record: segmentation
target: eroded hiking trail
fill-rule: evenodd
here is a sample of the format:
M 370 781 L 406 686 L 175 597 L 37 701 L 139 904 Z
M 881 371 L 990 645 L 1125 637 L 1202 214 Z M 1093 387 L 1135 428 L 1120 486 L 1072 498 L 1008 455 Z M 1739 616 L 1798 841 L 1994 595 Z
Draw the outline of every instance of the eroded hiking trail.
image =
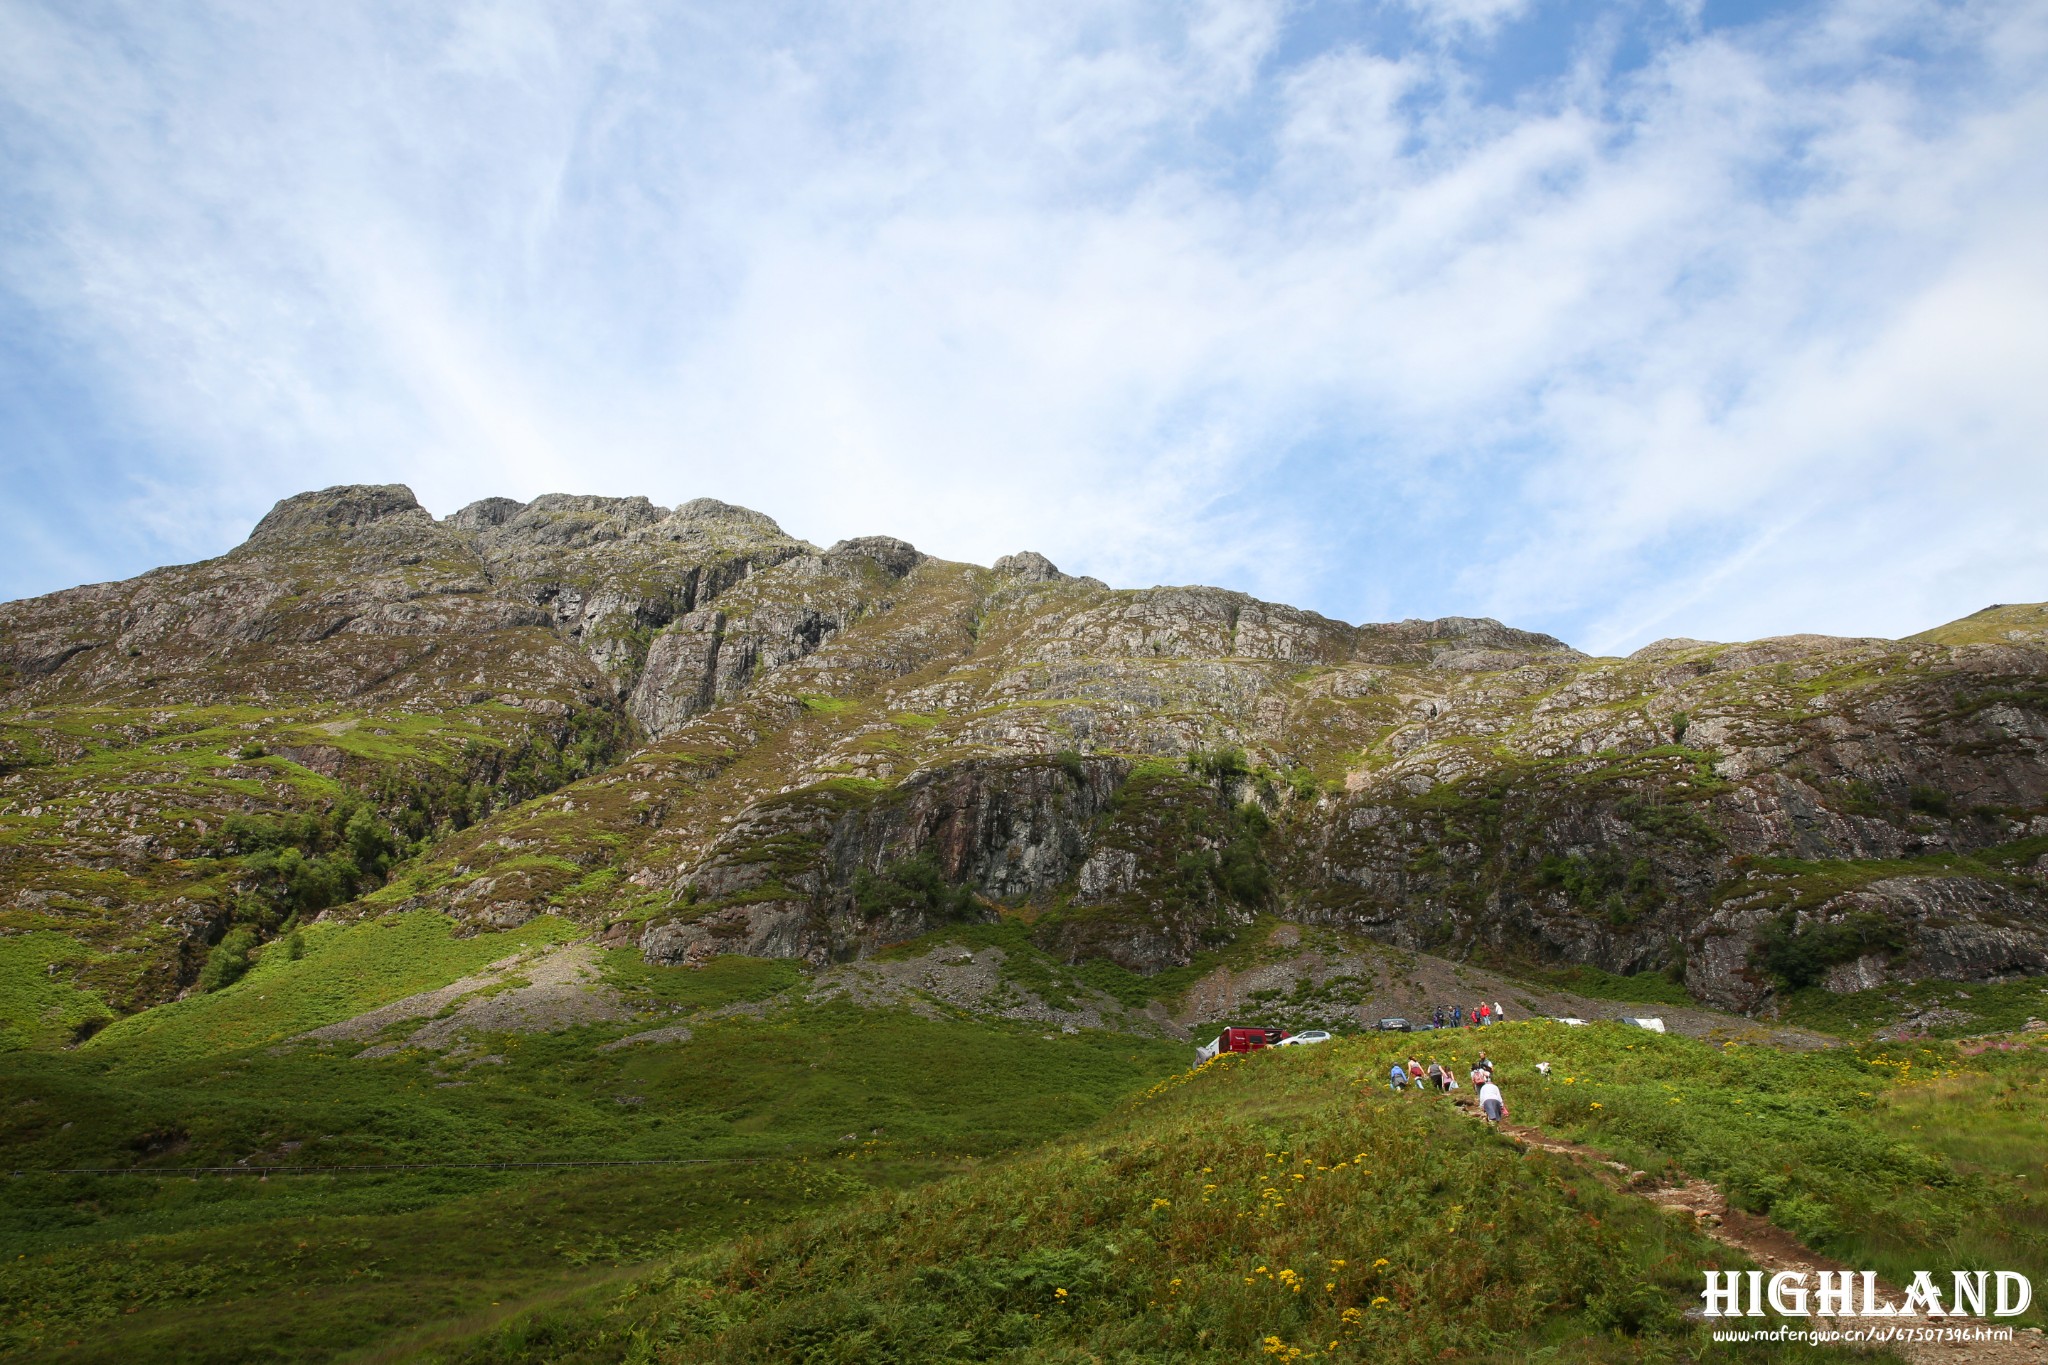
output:
M 1731 1206 L 1722 1191 L 1711 1182 L 1687 1175 L 1675 1181 L 1633 1168 L 1597 1148 L 1552 1137 L 1538 1128 L 1503 1120 L 1497 1129 L 1522 1147 L 1559 1155 L 1582 1165 L 1609 1187 L 1644 1199 L 1658 1207 L 1690 1215 L 1702 1233 L 1750 1257 L 1767 1274 L 1785 1270 L 1809 1273 L 1850 1271 L 1853 1267 L 1815 1252 L 1770 1220 Z M 2037 1329 L 2015 1328 L 2011 1340 L 1898 1342 L 1876 1343 L 1915 1365 L 2034 1365 L 2048 1362 L 2048 1340 Z M 1484 1122 L 1476 1099 L 1459 1093 L 1453 1103 L 1477 1121 Z M 1901 1287 L 1879 1279 L 1879 1293 L 1894 1303 L 1905 1296 Z M 1888 1320 L 1872 1320 L 1861 1323 L 1882 1332 Z M 1941 1326 L 1944 1319 L 1916 1319 L 1922 1325 Z M 1843 1327 L 1859 1326 L 1858 1320 L 1846 1320 Z

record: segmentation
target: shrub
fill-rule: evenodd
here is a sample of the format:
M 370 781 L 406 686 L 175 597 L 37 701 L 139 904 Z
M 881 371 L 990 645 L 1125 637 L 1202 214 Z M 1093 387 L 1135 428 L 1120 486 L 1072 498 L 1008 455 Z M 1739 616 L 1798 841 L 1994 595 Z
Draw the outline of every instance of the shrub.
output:
M 1223 783 L 1249 775 L 1250 769 L 1242 748 L 1226 747 L 1215 750 L 1197 750 L 1187 755 L 1186 764 L 1191 771 L 1217 782 Z
M 1908 805 L 1914 811 L 1945 818 L 1953 815 L 1953 804 L 1949 795 L 1935 787 L 1916 784 L 1909 789 Z
M 970 888 L 948 882 L 932 853 L 927 852 L 885 866 L 878 874 L 862 869 L 855 874 L 853 893 L 862 917 L 873 920 L 902 910 L 920 910 L 943 919 L 964 920 L 976 917 L 977 906 Z
M 1270 821 L 1258 805 L 1248 802 L 1237 808 L 1232 820 L 1229 838 L 1216 861 L 1213 874 L 1220 890 L 1232 899 L 1248 907 L 1262 904 L 1270 897 L 1272 877 L 1264 846 L 1264 838 L 1270 829 Z
M 240 979 L 250 967 L 249 955 L 258 942 L 256 932 L 248 926 L 238 926 L 231 929 L 211 950 L 202 968 L 197 984 L 203 993 L 220 990 Z
M 1895 951 L 1904 945 L 1899 927 L 1879 913 L 1856 911 L 1838 920 L 1800 927 L 1796 908 L 1790 907 L 1764 928 L 1753 951 L 1753 960 L 1777 977 L 1787 989 L 1797 989 L 1817 983 L 1830 967 L 1876 951 Z

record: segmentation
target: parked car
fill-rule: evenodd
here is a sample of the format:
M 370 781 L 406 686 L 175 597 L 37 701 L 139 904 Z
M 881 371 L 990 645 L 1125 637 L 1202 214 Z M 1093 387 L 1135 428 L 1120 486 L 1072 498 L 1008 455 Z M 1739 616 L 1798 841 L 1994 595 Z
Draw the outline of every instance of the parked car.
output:
M 1381 1031 L 1411 1032 L 1414 1028 L 1407 1019 L 1398 1017 L 1391 1017 L 1379 1019 L 1377 1027 Z
M 1284 1038 L 1278 1045 L 1283 1046 L 1315 1044 L 1331 1041 L 1333 1035 L 1323 1030 L 1308 1030 Z

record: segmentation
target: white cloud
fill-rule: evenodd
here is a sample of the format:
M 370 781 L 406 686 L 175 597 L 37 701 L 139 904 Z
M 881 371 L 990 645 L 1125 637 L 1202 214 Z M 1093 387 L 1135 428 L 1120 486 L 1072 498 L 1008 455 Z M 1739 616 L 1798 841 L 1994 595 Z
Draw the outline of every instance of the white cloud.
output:
M 194 511 L 135 533 L 164 554 L 200 554 L 282 492 L 330 481 L 405 478 L 439 511 L 484 494 L 572 489 L 747 501 L 818 540 L 882 530 L 979 561 L 1025 546 L 1120 582 L 1220 580 L 1345 616 L 1487 610 L 1618 649 L 1662 633 L 1739 635 L 1798 628 L 1907 631 L 1993 600 L 2042 597 L 2042 373 L 2048 372 L 2048 178 L 2039 159 L 2048 22 L 2029 4 L 1847 0 L 1751 31 L 1670 34 L 1642 68 L 1610 70 L 1598 31 L 1566 77 L 1490 104 L 1458 43 L 1383 51 L 1361 38 L 1281 61 L 1291 17 L 1273 3 L 807 11 L 471 3 L 455 13 L 130 9 L 109 35 L 22 0 L 0 0 L 0 143 L 20 170 L 0 248 L 0 285 L 35 311 L 49 364 L 79 355 L 103 400 L 172 453 L 122 467 L 151 507 Z M 1476 32 L 1521 11 L 1485 2 L 1432 10 Z

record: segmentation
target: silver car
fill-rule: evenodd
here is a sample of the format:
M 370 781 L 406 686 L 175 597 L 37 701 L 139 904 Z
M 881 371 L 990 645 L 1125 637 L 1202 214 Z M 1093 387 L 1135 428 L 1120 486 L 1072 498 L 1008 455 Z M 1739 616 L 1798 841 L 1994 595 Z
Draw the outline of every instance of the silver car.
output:
M 1294 1034 L 1282 1040 L 1279 1046 L 1299 1045 L 1322 1043 L 1330 1041 L 1333 1035 L 1324 1030 L 1310 1030 Z

